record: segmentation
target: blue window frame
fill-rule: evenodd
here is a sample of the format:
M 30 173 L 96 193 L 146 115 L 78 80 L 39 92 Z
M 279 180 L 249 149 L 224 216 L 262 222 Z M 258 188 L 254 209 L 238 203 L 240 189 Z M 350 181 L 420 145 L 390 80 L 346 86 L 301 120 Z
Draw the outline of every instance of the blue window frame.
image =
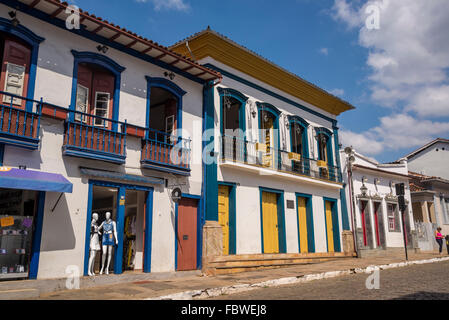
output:
M 321 127 L 319 128 L 315 128 L 316 133 L 317 137 L 318 159 L 319 160 L 327 160 L 328 165 L 333 166 L 334 164 L 333 156 L 332 139 L 332 132 L 325 128 Z M 327 159 L 324 159 L 323 156 L 320 151 L 321 142 L 320 140 L 320 136 L 324 136 L 326 141 L 326 146 Z
M 298 116 L 288 116 L 289 123 L 290 127 L 290 135 L 291 149 L 289 149 L 293 152 L 300 153 L 303 157 L 307 158 L 309 157 L 308 142 L 308 131 L 309 123 L 300 117 Z M 299 128 L 302 129 L 302 139 L 301 144 L 303 149 L 299 152 L 293 148 L 294 144 L 295 132 L 294 133 L 295 128 Z
M 150 125 L 151 109 L 151 88 L 160 88 L 165 90 L 173 94 L 177 101 L 177 120 L 176 118 L 178 133 L 178 137 L 182 137 L 181 129 L 182 127 L 182 119 L 183 101 L 183 97 L 187 92 L 185 91 L 176 84 L 168 79 L 155 77 L 146 76 L 147 84 L 147 101 L 146 122 L 146 126 L 148 129 Z M 146 136 L 148 139 L 148 130 Z
M 0 18 L 0 31 L 10 34 L 22 40 L 31 46 L 31 56 L 29 76 L 27 93 L 26 94 L 28 98 L 32 99 L 34 96 L 37 67 L 38 56 L 39 48 L 39 44 L 45 40 L 44 38 L 37 35 L 29 29 L 20 24 L 17 26 L 13 26 L 10 20 L 4 18 Z M 30 100 L 26 104 L 26 111 L 31 112 L 33 108 L 33 104 Z
M 76 100 L 78 76 L 78 67 L 80 63 L 88 63 L 97 65 L 106 69 L 112 73 L 115 78 L 114 89 L 112 119 L 112 129 L 116 132 L 118 127 L 117 123 L 119 114 L 119 109 L 121 82 L 121 74 L 126 68 L 121 66 L 111 59 L 103 55 L 97 53 L 91 52 L 79 52 L 75 50 L 70 50 L 74 57 L 74 63 L 72 84 L 72 88 L 70 110 L 75 111 L 76 109 Z M 72 111 L 69 116 L 70 121 L 74 121 L 74 114 Z
M 220 131 L 222 135 L 224 135 L 225 125 L 225 114 L 224 110 L 225 106 L 225 98 L 234 99 L 229 102 L 236 102 L 240 104 L 238 113 L 239 117 L 239 129 L 245 132 L 246 128 L 245 108 L 248 97 L 243 94 L 235 89 L 218 87 L 217 89 L 219 93 L 220 97 Z M 243 138 L 245 137 L 240 137 Z

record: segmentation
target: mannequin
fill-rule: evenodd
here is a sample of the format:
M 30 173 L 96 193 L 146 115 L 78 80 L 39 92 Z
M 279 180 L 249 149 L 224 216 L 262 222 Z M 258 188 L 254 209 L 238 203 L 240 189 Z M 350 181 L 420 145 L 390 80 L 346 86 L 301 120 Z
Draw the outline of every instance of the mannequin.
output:
M 90 247 L 90 255 L 88 267 L 88 275 L 90 276 L 94 276 L 95 274 L 94 268 L 95 258 L 97 251 L 101 250 L 100 245 L 99 239 L 99 235 L 101 235 L 97 222 L 99 217 L 97 213 L 93 213 L 92 216 L 91 228 Z
M 106 220 L 100 225 L 99 230 L 103 229 L 102 246 L 102 253 L 103 251 L 102 260 L 102 266 L 99 274 L 103 274 L 105 264 L 106 254 L 108 259 L 107 262 L 105 273 L 109 275 L 109 269 L 110 263 L 112 256 L 112 250 L 114 245 L 118 245 L 118 241 L 116 227 L 116 223 L 111 218 L 111 212 L 106 212 L 105 216 Z

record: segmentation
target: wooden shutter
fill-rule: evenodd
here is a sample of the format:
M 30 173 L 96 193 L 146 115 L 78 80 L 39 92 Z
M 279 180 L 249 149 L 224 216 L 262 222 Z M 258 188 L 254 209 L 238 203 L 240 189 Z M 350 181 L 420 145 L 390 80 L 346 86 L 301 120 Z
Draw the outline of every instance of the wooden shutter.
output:
M 91 69 L 86 65 L 81 63 L 78 66 L 77 82 L 76 105 L 76 110 L 86 113 L 90 113 L 92 102 L 92 81 L 93 73 Z M 86 122 L 90 122 L 90 120 L 80 114 L 75 114 L 75 120 Z M 84 101 L 84 89 L 80 87 L 87 88 L 87 102 Z M 84 103 L 86 104 L 84 109 Z
M 4 50 L 2 64 L 0 83 L 0 89 L 3 91 L 22 96 L 26 96 L 27 94 L 29 74 L 31 59 L 31 50 L 30 48 L 14 39 L 6 37 L 4 41 Z M 17 107 L 24 109 L 26 101 L 21 99 L 13 99 L 13 104 Z M 2 103 L 9 104 L 11 100 L 11 97 L 5 95 L 1 100 Z

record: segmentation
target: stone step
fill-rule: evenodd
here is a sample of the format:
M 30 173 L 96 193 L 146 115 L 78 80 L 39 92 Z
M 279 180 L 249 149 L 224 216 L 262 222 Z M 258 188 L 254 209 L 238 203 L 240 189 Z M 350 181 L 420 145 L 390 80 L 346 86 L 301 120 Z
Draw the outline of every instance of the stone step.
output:
M 328 258 L 330 257 L 334 258 L 345 257 L 352 257 L 353 255 L 340 252 L 334 253 L 307 253 L 281 254 L 246 254 L 236 255 L 218 256 L 213 258 L 211 262 L 222 262 L 241 261 L 276 260 L 306 259 Z

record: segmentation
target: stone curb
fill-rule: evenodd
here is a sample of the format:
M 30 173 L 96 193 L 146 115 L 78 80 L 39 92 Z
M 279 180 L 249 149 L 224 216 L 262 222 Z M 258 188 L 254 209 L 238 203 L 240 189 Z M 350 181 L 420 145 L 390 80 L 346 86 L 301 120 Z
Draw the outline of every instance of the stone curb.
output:
M 249 291 L 260 288 L 275 287 L 283 285 L 309 282 L 311 281 L 337 277 L 347 275 L 365 273 L 369 274 L 376 270 L 383 270 L 396 268 L 419 264 L 424 264 L 445 261 L 449 260 L 449 256 L 442 258 L 436 258 L 395 263 L 375 266 L 376 265 L 371 265 L 365 268 L 354 268 L 342 271 L 333 271 L 316 274 L 311 274 L 294 277 L 288 277 L 270 280 L 253 284 L 245 284 L 235 285 L 218 288 L 209 288 L 198 290 L 187 291 L 163 296 L 144 299 L 147 300 L 183 300 L 202 299 L 224 295 L 232 294 Z

